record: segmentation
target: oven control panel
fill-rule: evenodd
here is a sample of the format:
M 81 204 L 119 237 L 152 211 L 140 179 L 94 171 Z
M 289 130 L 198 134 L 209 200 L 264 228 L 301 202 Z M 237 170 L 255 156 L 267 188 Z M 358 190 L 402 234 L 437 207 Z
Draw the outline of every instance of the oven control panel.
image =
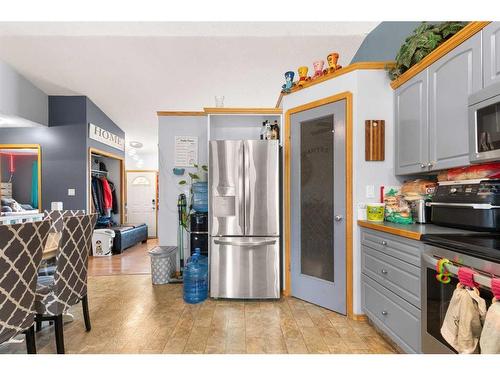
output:
M 461 184 L 439 185 L 433 198 L 433 201 L 438 202 L 445 202 L 476 203 L 491 203 L 500 202 L 500 180 L 485 180 L 478 183 L 465 183 Z

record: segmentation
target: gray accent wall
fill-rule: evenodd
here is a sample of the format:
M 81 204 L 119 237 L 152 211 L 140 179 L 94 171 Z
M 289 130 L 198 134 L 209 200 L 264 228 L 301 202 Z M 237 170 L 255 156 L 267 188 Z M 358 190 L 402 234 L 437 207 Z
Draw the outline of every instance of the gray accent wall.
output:
M 388 61 L 395 60 L 396 55 L 405 40 L 422 22 L 409 22 L 397 22 L 382 22 L 367 35 L 352 60 L 351 63 L 367 61 Z
M 0 128 L 0 144 L 37 144 L 41 145 L 42 171 L 42 207 L 50 210 L 50 203 L 56 201 L 62 201 L 65 209 L 86 209 L 88 193 L 87 169 L 88 161 L 88 147 L 94 147 L 104 151 L 111 152 L 119 156 L 124 156 L 123 152 L 92 140 L 88 139 L 88 122 L 92 122 L 101 127 L 124 137 L 124 132 L 90 100 L 85 96 L 50 96 L 48 102 L 49 126 L 37 128 Z M 68 188 L 73 188 L 77 191 L 75 196 L 67 196 Z
M 20 117 L 43 125 L 48 125 L 48 96 L 41 90 L 20 74 L 9 65 L 0 60 L 0 88 L 1 92 L 0 99 L 0 113 L 7 115 Z

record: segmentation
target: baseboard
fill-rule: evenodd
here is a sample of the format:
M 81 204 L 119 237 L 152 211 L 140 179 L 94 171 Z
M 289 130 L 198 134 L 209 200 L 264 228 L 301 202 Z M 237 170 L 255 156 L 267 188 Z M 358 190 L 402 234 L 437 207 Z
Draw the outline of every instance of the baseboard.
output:
M 353 314 L 351 318 L 352 320 L 359 321 L 367 321 L 368 319 L 368 317 L 364 314 Z

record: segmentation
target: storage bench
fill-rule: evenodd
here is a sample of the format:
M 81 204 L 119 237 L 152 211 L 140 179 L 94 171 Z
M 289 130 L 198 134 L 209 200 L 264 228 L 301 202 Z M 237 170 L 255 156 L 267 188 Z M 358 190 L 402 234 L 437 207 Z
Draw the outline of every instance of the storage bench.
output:
M 136 244 L 141 242 L 146 244 L 148 237 L 148 229 L 146 224 L 124 224 L 119 227 L 114 227 L 110 228 L 115 232 L 115 236 L 113 244 L 113 254 L 119 254 L 128 248 Z

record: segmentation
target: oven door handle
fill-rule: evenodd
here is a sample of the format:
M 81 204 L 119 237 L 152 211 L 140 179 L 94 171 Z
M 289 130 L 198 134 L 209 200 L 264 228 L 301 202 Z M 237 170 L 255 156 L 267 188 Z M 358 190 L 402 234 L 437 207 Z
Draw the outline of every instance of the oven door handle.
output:
M 432 206 L 453 207 L 461 207 L 477 209 L 493 209 L 500 208 L 500 206 L 496 206 L 489 204 L 464 203 L 456 203 L 436 202 L 426 202 L 426 206 L 430 207 Z
M 480 273 L 474 273 L 474 281 L 486 288 L 491 289 L 491 282 L 492 278 L 486 276 Z M 427 267 L 435 270 L 438 262 L 437 258 L 424 253 L 422 255 L 422 259 L 425 263 Z M 457 277 L 458 273 L 459 267 L 453 264 L 445 264 L 444 266 L 448 272 Z

